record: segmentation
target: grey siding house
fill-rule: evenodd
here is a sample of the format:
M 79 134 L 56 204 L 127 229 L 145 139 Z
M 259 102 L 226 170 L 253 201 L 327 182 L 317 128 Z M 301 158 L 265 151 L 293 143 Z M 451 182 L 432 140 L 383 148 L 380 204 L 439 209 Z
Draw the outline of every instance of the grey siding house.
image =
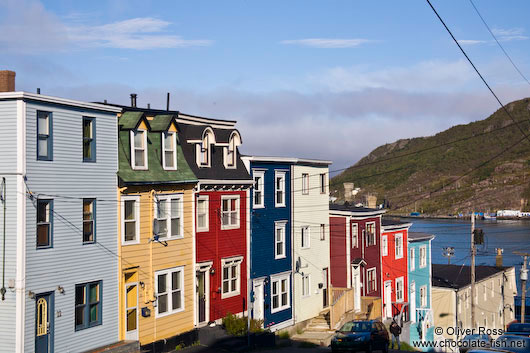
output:
M 117 125 L 116 114 L 119 108 L 23 92 L 0 92 L 0 148 L 2 155 L 0 162 L 0 180 L 6 192 L 0 203 L 0 210 L 6 209 L 5 225 L 0 216 L 0 236 L 5 238 L 5 260 L 2 264 L 6 275 L 0 279 L 5 291 L 0 307 L 0 352 L 80 352 L 118 342 L 118 307 L 117 184 Z

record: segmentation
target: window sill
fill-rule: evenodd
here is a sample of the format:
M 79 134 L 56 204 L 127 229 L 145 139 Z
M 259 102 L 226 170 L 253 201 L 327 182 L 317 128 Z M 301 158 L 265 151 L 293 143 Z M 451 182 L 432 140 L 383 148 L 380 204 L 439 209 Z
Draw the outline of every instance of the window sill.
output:
M 271 308 L 271 314 L 272 314 L 282 311 L 289 309 L 290 309 L 290 305 L 286 305 L 288 306 L 280 307 L 276 309 Z
M 284 204 L 275 204 L 275 207 L 280 208 L 284 208 L 287 206 Z
M 132 167 L 133 170 L 148 170 L 148 167 Z
M 403 256 L 399 256 L 401 257 L 395 257 L 395 260 L 398 260 L 403 259 Z
M 52 249 L 54 247 L 51 245 L 47 246 L 36 246 L 36 250 Z
M 163 167 L 164 170 L 167 171 L 175 171 L 178 169 L 176 167 L 174 168 Z
M 138 240 L 134 241 L 122 241 L 121 245 L 124 246 L 132 245 L 136 245 L 140 243 L 140 241 Z
M 287 258 L 286 257 L 286 255 L 276 256 L 275 254 L 275 260 L 279 260 Z
M 310 249 L 310 246 L 306 246 L 308 247 L 300 247 L 300 249 L 305 250 L 306 249 Z
M 223 226 L 222 224 L 221 229 L 222 230 L 229 230 L 240 229 L 240 225 L 238 224 L 239 225 L 229 226 Z
M 184 307 L 181 307 L 183 308 L 177 310 L 171 311 L 165 312 L 167 313 L 158 314 L 158 312 L 155 312 L 155 318 L 160 318 L 168 316 L 175 314 L 177 314 L 184 311 Z
M 196 232 L 208 232 L 209 230 L 209 228 L 197 228 Z
M 238 292 L 222 293 L 221 295 L 221 299 L 226 299 L 240 295 L 240 291 L 236 291 Z
M 263 209 L 266 207 L 263 205 L 253 205 L 253 208 L 256 209 Z
M 87 242 L 82 242 L 82 245 L 91 245 L 96 243 L 96 241 L 91 241 Z

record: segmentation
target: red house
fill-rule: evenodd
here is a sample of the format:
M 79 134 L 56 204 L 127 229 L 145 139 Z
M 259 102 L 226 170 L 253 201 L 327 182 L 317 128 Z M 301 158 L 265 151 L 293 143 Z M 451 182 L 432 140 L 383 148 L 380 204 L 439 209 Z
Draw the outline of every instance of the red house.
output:
M 389 319 L 398 315 L 404 320 L 407 320 L 408 292 L 408 230 L 412 224 L 388 219 L 382 219 L 381 249 L 382 269 L 382 284 L 383 293 L 382 297 L 383 309 L 382 313 L 383 319 Z
M 333 287 L 354 288 L 354 304 L 356 310 L 360 310 L 360 302 L 361 296 L 376 297 L 381 297 L 381 249 L 380 244 L 381 218 L 384 210 L 366 208 L 347 205 L 339 205 L 331 204 L 330 209 L 330 255 L 331 283 Z
M 238 147 L 242 142 L 240 134 L 235 128 L 235 121 L 218 120 L 199 117 L 179 113 L 177 121 L 180 129 L 180 135 L 186 141 L 181 141 L 184 157 L 199 181 L 195 196 L 194 214 L 195 221 L 196 297 L 190 302 L 195 302 L 196 326 L 202 326 L 221 319 L 228 313 L 236 314 L 246 312 L 248 305 L 247 285 L 249 238 L 250 228 L 248 200 L 250 195 L 249 189 L 253 182 L 238 153 Z

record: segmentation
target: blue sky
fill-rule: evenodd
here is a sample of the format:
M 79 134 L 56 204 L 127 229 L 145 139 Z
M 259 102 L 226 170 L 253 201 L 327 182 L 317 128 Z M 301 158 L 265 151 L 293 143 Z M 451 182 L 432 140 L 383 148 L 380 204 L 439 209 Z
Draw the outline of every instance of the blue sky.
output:
M 345 168 L 379 145 L 408 137 L 430 135 L 454 125 L 484 118 L 498 108 L 425 1 L 107 1 L 67 1 L 0 0 L 0 68 L 17 71 L 17 90 L 34 91 L 39 86 L 43 93 L 84 100 L 127 103 L 131 92 L 139 93 L 138 104 L 164 108 L 165 92 L 172 92 L 171 107 L 190 114 L 238 120 L 243 137 L 243 152 L 261 155 L 284 155 L 329 159 L 335 162 L 331 169 Z M 530 96 L 530 87 L 517 73 L 493 41 L 468 0 L 432 0 L 440 14 L 504 102 Z M 473 1 L 522 72 L 530 77 L 530 34 L 525 17 L 530 11 L 530 1 Z

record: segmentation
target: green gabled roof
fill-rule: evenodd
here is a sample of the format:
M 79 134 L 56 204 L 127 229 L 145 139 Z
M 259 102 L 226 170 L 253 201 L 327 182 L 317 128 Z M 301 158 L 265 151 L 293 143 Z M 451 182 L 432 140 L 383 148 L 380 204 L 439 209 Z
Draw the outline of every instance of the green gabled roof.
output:
M 151 131 L 159 131 L 157 132 L 167 131 L 171 123 L 171 122 L 175 120 L 175 115 L 156 115 L 153 120 L 150 121 L 150 125 Z
M 118 125 L 123 129 L 128 129 L 126 130 L 135 129 L 138 125 L 140 120 L 144 117 L 144 113 L 143 112 L 139 112 L 127 111 L 122 114 L 118 121 Z M 146 122 L 147 124 L 147 119 Z

